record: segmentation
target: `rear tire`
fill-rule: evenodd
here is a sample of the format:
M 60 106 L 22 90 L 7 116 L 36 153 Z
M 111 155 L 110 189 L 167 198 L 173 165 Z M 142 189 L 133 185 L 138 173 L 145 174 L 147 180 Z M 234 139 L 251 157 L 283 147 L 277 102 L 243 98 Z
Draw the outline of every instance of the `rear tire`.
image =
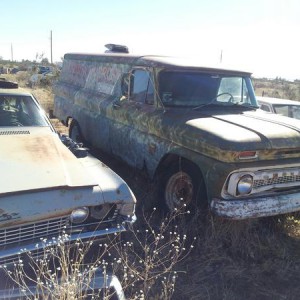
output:
M 168 166 L 166 171 L 162 174 L 162 178 L 159 190 L 160 192 L 160 200 L 164 200 L 163 201 L 162 207 L 164 211 L 173 213 L 177 209 L 190 210 L 188 211 L 195 212 L 199 208 L 203 209 L 207 207 L 207 200 L 205 186 L 203 178 L 201 173 L 199 169 L 193 164 L 185 160 L 181 160 Z
M 76 120 L 72 120 L 69 130 L 69 137 L 74 141 L 78 143 L 83 143 L 84 141 L 79 124 L 78 123 Z

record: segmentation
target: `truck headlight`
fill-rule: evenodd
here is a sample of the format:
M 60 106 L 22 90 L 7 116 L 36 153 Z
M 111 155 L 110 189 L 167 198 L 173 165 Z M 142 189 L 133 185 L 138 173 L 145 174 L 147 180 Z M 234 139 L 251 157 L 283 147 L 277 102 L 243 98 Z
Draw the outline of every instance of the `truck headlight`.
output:
M 89 215 L 89 208 L 87 207 L 80 207 L 75 209 L 71 212 L 70 219 L 72 223 L 77 224 L 83 223 L 88 217 Z
M 252 189 L 253 185 L 253 177 L 250 175 L 243 175 L 239 180 L 237 184 L 237 194 L 240 195 L 245 195 L 250 193 Z

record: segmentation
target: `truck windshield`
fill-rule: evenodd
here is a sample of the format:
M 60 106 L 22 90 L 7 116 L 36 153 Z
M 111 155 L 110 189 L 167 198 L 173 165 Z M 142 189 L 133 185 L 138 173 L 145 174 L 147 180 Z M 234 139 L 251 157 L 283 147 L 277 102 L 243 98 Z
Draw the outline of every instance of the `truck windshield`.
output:
M 208 104 L 215 104 L 222 105 L 235 104 L 247 106 L 253 106 L 257 107 L 250 78 L 248 77 L 221 75 L 215 75 L 189 71 L 179 72 L 181 71 L 161 71 L 159 78 L 159 94 L 162 101 L 165 106 L 174 107 L 197 107 L 204 106 Z

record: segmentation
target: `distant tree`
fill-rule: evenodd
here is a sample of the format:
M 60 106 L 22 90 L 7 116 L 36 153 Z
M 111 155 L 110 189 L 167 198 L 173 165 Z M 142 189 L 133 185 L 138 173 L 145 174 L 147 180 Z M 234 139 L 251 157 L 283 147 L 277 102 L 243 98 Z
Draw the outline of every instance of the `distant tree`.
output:
M 40 53 L 41 54 L 37 53 L 36 54 L 36 61 L 42 61 L 44 58 L 44 52 Z
M 49 62 L 48 58 L 43 58 L 41 61 L 42 64 L 44 65 L 48 65 L 49 63 Z

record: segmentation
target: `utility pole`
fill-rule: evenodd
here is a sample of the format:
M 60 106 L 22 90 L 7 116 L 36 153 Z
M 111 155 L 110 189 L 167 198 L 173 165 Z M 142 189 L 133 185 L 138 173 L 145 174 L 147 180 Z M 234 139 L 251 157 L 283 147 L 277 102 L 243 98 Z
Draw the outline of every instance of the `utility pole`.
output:
M 11 60 L 13 63 L 13 46 L 11 42 Z
M 222 63 L 223 57 L 223 50 L 221 50 L 220 57 L 220 63 Z
M 52 46 L 52 29 L 50 32 L 50 46 L 51 60 L 51 64 L 53 64 L 53 60 L 52 51 L 53 51 Z

